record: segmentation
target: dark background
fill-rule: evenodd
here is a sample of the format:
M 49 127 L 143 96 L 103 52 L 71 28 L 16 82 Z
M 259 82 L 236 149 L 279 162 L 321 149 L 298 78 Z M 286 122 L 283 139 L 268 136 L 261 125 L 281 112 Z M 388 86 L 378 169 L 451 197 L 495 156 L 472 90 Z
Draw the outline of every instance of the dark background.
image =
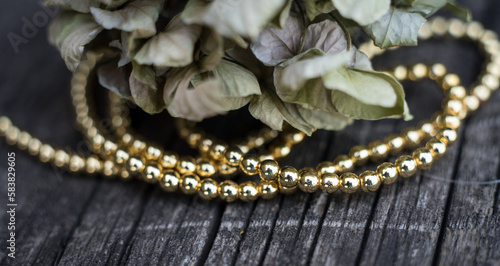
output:
M 500 222 L 499 185 L 471 185 L 466 182 L 499 179 L 500 151 L 500 93 L 496 92 L 488 102 L 469 118 L 459 130 L 459 139 L 446 155 L 429 170 L 406 180 L 401 180 L 374 193 L 341 194 L 301 193 L 248 203 L 240 202 L 229 204 L 219 201 L 205 202 L 197 197 L 163 193 L 158 187 L 139 183 L 71 175 L 52 168 L 0 140 L 0 264 L 64 264 L 232 264 L 236 263 L 261 264 L 381 264 L 477 264 L 498 265 L 500 261 Z M 61 146 L 79 150 L 85 149 L 80 134 L 74 128 L 74 116 L 69 97 L 70 74 L 55 48 L 48 45 L 42 13 L 51 16 L 37 1 L 1 1 L 0 6 L 0 115 L 7 115 L 21 128 L 40 138 Z M 340 132 L 319 131 L 296 148 L 282 164 L 291 164 L 297 167 L 312 166 L 323 160 L 333 160 L 336 155 L 346 153 L 355 144 L 366 144 L 428 117 L 439 108 L 442 97 L 434 82 L 404 83 L 414 121 L 385 120 L 374 122 L 360 121 Z M 400 63 L 441 62 L 460 76 L 465 85 L 470 85 L 480 71 L 482 59 L 472 44 L 448 40 L 430 40 L 417 47 L 404 48 L 375 59 L 375 67 L 382 70 Z M 168 116 L 150 117 L 135 109 L 133 113 L 134 125 L 140 132 L 162 144 L 181 153 L 192 152 L 176 137 Z M 6 245 L 8 216 L 6 212 L 7 194 L 7 152 L 16 152 L 17 199 L 16 226 L 16 260 L 7 258 Z M 228 139 L 260 126 L 243 110 L 230 115 L 230 119 L 218 118 L 205 122 L 204 126 L 215 134 Z M 459 2 L 469 7 L 475 19 L 500 34 L 500 1 L 466 0 Z M 37 31 L 28 36 L 23 36 L 22 29 L 27 20 L 33 22 L 35 15 L 38 19 Z M 25 37 L 25 42 L 15 48 L 8 39 L 10 33 Z

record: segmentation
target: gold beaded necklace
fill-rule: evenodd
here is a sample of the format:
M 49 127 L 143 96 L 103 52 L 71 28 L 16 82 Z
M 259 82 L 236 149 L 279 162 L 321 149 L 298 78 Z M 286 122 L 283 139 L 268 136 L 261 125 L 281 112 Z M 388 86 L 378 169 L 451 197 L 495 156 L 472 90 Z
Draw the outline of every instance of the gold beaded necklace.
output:
M 229 202 L 236 200 L 252 201 L 258 198 L 269 199 L 280 193 L 288 194 L 300 190 L 311 193 L 319 189 L 326 193 L 332 193 L 338 190 L 349 194 L 359 190 L 370 192 L 375 191 L 383 184 L 392 184 L 399 177 L 408 178 L 420 170 L 425 170 L 444 155 L 448 146 L 454 143 L 457 138 L 456 130 L 467 115 L 475 110 L 499 87 L 500 67 L 500 44 L 495 33 L 485 29 L 477 22 L 465 23 L 455 19 L 447 20 L 439 17 L 423 25 L 419 34 L 420 39 L 427 39 L 433 36 L 448 36 L 468 39 L 477 43 L 486 56 L 486 61 L 479 79 L 469 92 L 461 86 L 457 74 L 446 74 L 446 68 L 440 64 L 429 66 L 418 64 L 411 67 L 399 66 L 389 73 L 400 81 L 409 80 L 418 81 L 424 78 L 434 79 L 445 94 L 441 110 L 429 120 L 423 121 L 414 128 L 407 128 L 399 134 L 391 134 L 383 140 L 374 141 L 365 146 L 354 146 L 347 155 L 340 155 L 331 162 L 322 162 L 315 168 L 305 168 L 298 170 L 291 166 L 280 167 L 276 160 L 288 154 L 292 146 L 302 141 L 305 134 L 292 130 L 281 134 L 268 128 L 249 135 L 245 141 L 230 146 L 212 137 L 184 121 L 180 120 L 176 123 L 179 135 L 192 147 L 198 149 L 200 155 L 196 158 L 185 156 L 179 157 L 175 152 L 165 151 L 158 146 L 149 143 L 131 129 L 126 107 L 116 95 L 110 95 L 110 113 L 114 137 L 98 126 L 98 118 L 89 102 L 87 87 L 89 76 L 99 60 L 107 54 L 103 53 L 88 52 L 85 59 L 74 73 L 71 85 L 71 96 L 77 115 L 76 119 L 78 127 L 92 148 L 93 154 L 85 155 L 66 151 L 43 142 L 14 126 L 7 117 L 0 117 L 0 135 L 5 136 L 6 142 L 28 152 L 42 161 L 75 173 L 100 174 L 109 177 L 117 176 L 125 180 L 137 176 L 149 183 L 158 183 L 167 192 L 181 191 L 186 194 L 198 194 L 201 198 L 209 200 L 218 197 Z M 370 161 L 381 162 L 391 155 L 400 154 L 404 148 L 412 151 L 411 155 L 400 155 L 394 163 L 384 161 L 373 171 L 366 171 L 359 175 L 352 173 L 356 166 L 360 166 Z M 230 179 L 240 170 L 247 175 L 259 175 L 260 182 L 247 181 L 239 184 Z M 360 47 L 370 58 L 384 52 L 371 44 L 365 44 Z M 269 149 L 257 155 L 250 153 L 253 149 L 262 147 L 269 143 Z

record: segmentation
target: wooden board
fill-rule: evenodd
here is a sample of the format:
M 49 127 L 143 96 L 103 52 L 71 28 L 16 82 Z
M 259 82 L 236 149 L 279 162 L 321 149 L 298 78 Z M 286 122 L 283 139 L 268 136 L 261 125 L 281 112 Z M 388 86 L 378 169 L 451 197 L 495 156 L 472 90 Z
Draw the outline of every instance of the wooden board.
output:
M 303 193 L 250 203 L 239 202 L 228 204 L 218 201 L 206 202 L 197 197 L 163 193 L 159 188 L 140 183 L 70 175 L 42 163 L 0 141 L 0 199 L 0 264 L 22 265 L 35 264 L 91 265 L 194 264 L 277 264 L 405 265 L 468 264 L 500 265 L 500 222 L 499 185 L 472 185 L 466 182 L 500 179 L 500 93 L 496 92 L 488 103 L 466 120 L 459 132 L 459 139 L 446 156 L 430 169 L 406 180 L 401 180 L 374 193 L 341 194 Z M 44 139 L 64 147 L 82 150 L 86 149 L 79 133 L 75 130 L 68 91 L 70 75 L 56 50 L 47 43 L 46 24 L 41 23 L 30 36 L 23 35 L 23 24 L 42 14 L 51 15 L 36 2 L 8 1 L 0 4 L 3 13 L 0 19 L 0 49 L 2 57 L 0 67 L 0 114 L 10 116 L 17 125 Z M 330 160 L 357 144 L 366 144 L 428 117 L 439 108 L 441 97 L 435 85 L 428 80 L 417 84 L 406 83 L 407 96 L 415 121 L 386 120 L 374 122 L 360 121 L 340 132 L 319 131 L 296 148 L 284 162 L 299 167 L 312 166 L 323 160 Z M 400 49 L 375 60 L 375 66 L 380 70 L 399 63 L 416 62 L 442 62 L 452 71 L 458 73 L 467 86 L 478 74 L 482 60 L 471 44 L 449 41 L 434 40 L 423 43 L 418 47 Z M 8 258 L 4 242 L 8 234 L 7 225 L 6 200 L 7 152 L 15 152 L 17 165 L 16 259 Z M 150 118 L 135 110 L 134 123 L 139 131 L 163 144 L 166 148 L 186 152 L 186 145 L 176 138 L 168 119 Z M 469 6 L 475 19 L 500 34 L 500 1 L 460 1 Z M 234 123 L 219 118 L 207 124 L 207 130 L 228 129 L 226 135 L 235 134 Z M 8 38 L 13 34 L 21 36 L 27 41 L 19 44 L 17 53 Z M 151 121 L 166 121 L 153 130 L 148 127 Z M 237 128 L 250 129 L 244 118 Z M 235 116 L 249 116 L 241 112 Z

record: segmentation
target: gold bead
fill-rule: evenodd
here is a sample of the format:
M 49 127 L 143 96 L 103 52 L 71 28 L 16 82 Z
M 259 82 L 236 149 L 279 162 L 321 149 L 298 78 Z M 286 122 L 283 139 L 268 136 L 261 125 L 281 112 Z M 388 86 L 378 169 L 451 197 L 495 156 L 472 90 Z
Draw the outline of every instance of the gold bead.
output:
M 334 164 L 337 168 L 339 173 L 350 171 L 352 171 L 354 168 L 354 163 L 352 159 L 347 155 L 338 155 L 333 162 Z
M 226 180 L 221 183 L 218 191 L 221 199 L 226 201 L 228 202 L 232 202 L 238 199 L 239 185 L 235 182 L 230 180 Z
M 456 130 L 449 128 L 444 128 L 437 132 L 436 137 L 439 140 L 444 143 L 448 146 L 453 144 L 456 140 L 458 138 Z
M 187 173 L 182 176 L 179 181 L 179 187 L 182 192 L 188 195 L 196 194 L 200 181 L 199 177 L 196 175 L 191 173 Z
M 412 155 L 413 159 L 416 161 L 418 169 L 424 170 L 428 169 L 432 166 L 433 162 L 433 154 L 429 149 L 425 148 L 420 148 L 416 150 L 415 150 Z
M 299 189 L 307 193 L 312 193 L 316 191 L 319 188 L 320 184 L 320 179 L 317 174 L 315 170 L 311 168 L 305 168 L 300 171 L 299 174 L 300 177 L 298 185 Z
M 323 192 L 328 193 L 332 193 L 336 191 L 340 188 L 341 184 L 341 182 L 340 178 L 337 174 L 333 173 L 327 173 L 323 174 L 320 180 L 320 188 Z
M 33 139 L 29 142 L 28 149 L 29 154 L 35 156 L 39 154 L 42 144 L 40 140 L 36 138 L 31 138 Z
M 427 142 L 425 147 L 429 150 L 430 150 L 432 154 L 434 159 L 439 159 L 443 157 L 445 155 L 446 151 L 446 144 L 435 138 L 433 138 Z
M 126 166 L 128 171 L 132 174 L 136 174 L 142 172 L 142 169 L 143 171 L 145 165 L 145 161 L 142 157 L 136 156 L 131 156 L 127 161 L 127 162 Z
M 227 145 L 220 143 L 216 143 L 218 142 L 214 143 L 210 146 L 209 153 L 210 157 L 217 161 L 223 160 L 224 156 L 225 151 L 226 153 Z
M 445 91 L 450 89 L 451 87 L 460 85 L 460 78 L 455 74 L 451 73 L 445 75 L 442 82 L 442 87 Z
M 186 141 L 190 147 L 194 148 L 197 147 L 203 137 L 203 135 L 195 130 L 193 130 L 188 136 L 188 137 L 186 140 Z M 207 150 L 208 152 L 208 147 L 212 144 L 208 145 L 206 152 Z
M 226 163 L 231 166 L 238 166 L 241 161 L 242 160 L 244 155 L 242 151 L 237 147 L 235 146 L 231 146 L 233 147 L 230 147 L 226 150 L 224 155 L 225 159 L 225 163 Z
M 256 183 L 251 181 L 246 181 L 248 182 L 244 182 L 239 185 L 239 191 L 240 199 L 244 201 L 254 201 L 259 197 L 260 193 L 259 188 Z
M 446 34 L 448 30 L 448 24 L 447 20 L 441 17 L 435 17 L 431 22 L 431 29 L 434 35 L 438 36 L 442 36 Z
M 442 64 L 438 63 L 431 66 L 431 69 L 429 75 L 431 79 L 439 79 L 443 77 L 447 72 L 446 67 Z
M 258 169 L 260 161 L 257 155 L 245 155 L 243 159 L 240 163 L 240 167 L 243 172 L 248 175 L 253 175 L 258 174 Z
M 378 162 L 383 160 L 388 157 L 389 151 L 389 147 L 383 142 L 379 140 L 375 140 L 375 141 L 370 142 L 368 146 L 371 152 L 370 151 L 371 154 L 370 159 L 375 162 Z
M 408 71 L 406 67 L 401 65 L 398 65 L 394 70 L 394 76 L 396 79 L 401 81 L 406 79 L 408 75 Z
M 365 192 L 371 192 L 375 191 L 379 188 L 382 183 L 381 179 L 380 178 L 375 171 L 364 171 L 359 177 L 361 184 L 361 189 Z
M 265 199 L 269 199 L 273 198 L 277 195 L 279 191 L 279 187 L 277 182 L 275 181 L 267 181 L 261 180 L 259 183 L 259 189 L 261 193 L 261 198 Z
M 484 32 L 484 28 L 481 23 L 474 21 L 472 21 L 467 23 L 467 27 L 466 34 L 470 39 L 475 40 L 479 39 L 483 34 Z
M 43 144 L 40 148 L 39 157 L 40 161 L 45 163 L 50 161 L 54 158 L 55 152 L 51 145 L 45 144 Z
M 196 170 L 196 162 L 194 158 L 190 156 L 184 156 L 180 158 L 179 158 L 178 162 L 176 166 L 177 171 L 182 175 L 190 173 L 194 173 Z
M 442 105 L 444 113 L 445 112 L 447 112 L 458 116 L 464 112 L 465 108 L 465 106 L 462 100 L 449 99 L 445 99 Z
M 175 168 L 178 162 L 178 156 L 176 153 L 172 152 L 163 152 L 163 153 L 160 157 L 160 158 L 159 162 L 164 169 L 170 169 Z
M 416 162 L 411 156 L 407 155 L 402 155 L 396 160 L 395 165 L 398 171 L 400 177 L 407 178 L 415 174 L 417 170 L 417 166 Z
M 177 191 L 179 184 L 179 179 L 180 179 L 179 175 L 176 171 L 172 170 L 166 170 L 161 177 L 159 181 L 160 186 L 164 191 L 168 192 L 172 192 Z
M 239 168 L 235 166 L 231 166 L 227 164 L 223 163 L 218 165 L 218 172 L 222 175 L 226 177 L 231 177 L 237 174 L 239 169 Z
M 362 145 L 358 145 L 353 147 L 352 147 L 349 153 L 349 157 L 354 161 L 355 165 L 359 166 L 363 165 L 367 163 L 369 159 L 371 154 L 371 150 Z
M 145 153 L 146 160 L 156 161 L 159 160 L 162 155 L 162 150 L 159 148 L 151 145 L 147 147 Z
M 417 126 L 417 130 L 419 130 L 422 134 L 423 135 L 422 138 L 425 139 L 435 135 L 437 131 L 433 123 L 429 121 L 421 121 Z M 404 139 L 403 142 L 404 144 Z
M 303 132 L 294 130 L 293 131 L 285 133 L 283 136 L 283 139 L 288 143 L 294 145 L 299 143 L 302 142 L 306 135 Z
M 129 146 L 134 140 L 134 139 L 133 135 L 129 133 L 125 133 L 121 138 L 121 144 L 125 146 Z
M 202 198 L 206 200 L 210 200 L 215 199 L 218 195 L 218 183 L 212 179 L 211 178 L 202 179 L 199 185 L 198 195 Z
M 414 65 L 411 72 L 410 73 L 410 79 L 415 80 L 419 80 L 426 77 L 427 73 L 427 66 L 421 63 Z
M 288 143 L 282 140 L 279 139 L 270 144 L 270 151 L 272 156 L 277 159 L 278 158 L 282 158 L 287 156 L 291 151 L 291 143 Z
M 297 170 L 294 167 L 290 166 L 285 166 L 280 169 L 279 174 L 279 181 L 280 185 L 286 188 L 289 188 L 297 186 L 299 181 L 299 174 Z
M 8 130 L 12 125 L 12 124 L 9 118 L 5 117 L 6 116 L 1 116 L 0 119 L 0 136 L 5 136 Z
M 114 163 L 114 162 L 110 160 L 107 160 L 103 162 L 102 172 L 105 177 L 111 177 L 117 174 L 118 173 L 118 169 Z
M 476 85 L 472 90 L 471 94 L 475 96 L 481 101 L 483 102 L 488 100 L 489 99 L 491 95 L 491 91 L 486 86 L 482 85 Z
M 455 86 L 451 87 L 448 93 L 448 96 L 452 99 L 460 100 L 464 99 L 464 98 L 467 94 L 467 93 L 466 89 L 462 86 Z
M 446 113 L 441 116 L 441 123 L 443 126 L 444 127 L 455 129 L 459 128 L 461 122 L 459 117 L 450 113 Z
M 209 154 L 210 148 L 213 145 L 214 141 L 210 138 L 203 138 L 199 140 L 197 145 L 198 147 L 198 149 L 202 155 L 204 155 Z
M 141 153 L 146 150 L 147 144 L 143 141 L 138 139 L 134 139 L 136 140 L 133 140 L 132 144 L 130 147 L 130 153 L 136 155 Z
M 159 164 L 154 161 L 150 161 L 145 164 L 145 165 L 142 171 L 142 179 L 148 183 L 155 183 L 161 178 L 163 169 L 162 168 Z
M 359 180 L 357 175 L 353 173 L 348 172 L 341 175 L 341 186 L 340 188 L 342 192 L 347 193 L 353 193 L 357 191 L 360 187 L 360 180 Z
M 489 77 L 486 79 L 495 78 L 498 83 L 498 78 L 500 78 L 500 64 L 498 64 L 494 62 L 491 62 L 487 64 L 486 69 Z M 484 77 L 482 80 L 484 84 Z
M 73 154 L 70 158 L 69 163 L 69 170 L 74 173 L 82 171 L 84 168 L 85 170 L 85 162 L 86 160 L 81 156 L 77 154 Z
M 196 171 L 197 175 L 203 178 L 208 177 L 210 177 L 216 173 L 216 169 L 214 165 L 209 161 L 204 159 L 199 159 L 197 162 L 196 167 Z
M 66 151 L 62 150 L 57 150 L 54 155 L 54 165 L 58 167 L 62 167 L 66 166 L 69 162 L 70 157 Z
M 327 173 L 335 173 L 336 169 L 335 164 L 334 166 L 333 162 L 328 161 L 324 161 L 324 162 L 319 163 L 316 168 L 316 170 L 320 176 Z
M 118 148 L 115 154 L 115 160 L 116 164 L 121 165 L 125 164 L 130 157 L 129 153 L 124 149 L 122 148 Z
M 433 33 L 431 27 L 431 23 L 429 22 L 425 22 L 427 23 L 424 23 L 418 32 L 418 38 L 424 40 L 426 40 L 432 37 Z
M 486 74 L 482 76 L 481 80 L 482 84 L 488 88 L 492 91 L 494 91 L 498 89 L 500 84 L 499 83 L 499 78 L 500 74 L 496 76 L 494 76 L 490 74 Z
M 466 31 L 466 27 L 464 22 L 458 19 L 450 19 L 449 27 L 448 31 L 451 36 L 457 39 L 461 38 L 465 35 Z
M 105 140 L 102 146 L 102 153 L 106 158 L 113 156 L 116 152 L 118 148 L 118 145 L 114 142 L 109 140 Z
M 100 172 L 102 169 L 102 164 L 98 157 L 94 155 L 91 156 L 86 158 L 86 172 L 90 174 L 92 174 Z
M 401 135 L 404 138 L 405 142 L 405 148 L 410 149 L 410 150 L 413 149 L 417 148 L 421 142 L 422 138 L 421 132 L 414 128 L 408 128 L 404 130 L 403 131 Z
M 15 127 L 16 126 L 12 126 L 7 130 L 5 139 L 6 139 L 7 144 L 11 145 L 15 145 L 17 143 L 18 137 L 20 133 L 20 132 L 19 128 Z
M 113 176 L 116 175 L 118 175 L 122 181 L 123 180 L 128 181 L 132 179 L 132 175 L 130 173 L 127 169 L 122 167 L 123 168 L 117 170 L 117 173 L 113 174 Z
M 261 179 L 269 181 L 276 180 L 277 176 L 279 172 L 279 164 L 274 160 L 265 160 L 260 163 L 259 168 L 259 172 L 258 170 Z
M 395 182 L 399 176 L 397 169 L 394 164 L 393 164 L 389 162 L 385 162 L 383 163 L 377 167 L 376 172 L 384 184 L 391 184 Z
M 23 131 L 21 132 L 20 133 L 18 137 L 17 146 L 17 147 L 22 150 L 26 150 L 27 149 L 30 142 L 32 138 L 30 134 L 28 132 L 24 131 Z
M 387 145 L 389 149 L 389 153 L 392 155 L 395 155 L 400 153 L 403 151 L 405 142 L 404 139 L 404 138 L 397 134 L 391 134 L 384 138 L 384 141 Z
M 282 194 L 289 195 L 295 193 L 298 189 L 298 185 L 293 187 L 284 187 L 283 185 L 279 184 L 279 190 Z

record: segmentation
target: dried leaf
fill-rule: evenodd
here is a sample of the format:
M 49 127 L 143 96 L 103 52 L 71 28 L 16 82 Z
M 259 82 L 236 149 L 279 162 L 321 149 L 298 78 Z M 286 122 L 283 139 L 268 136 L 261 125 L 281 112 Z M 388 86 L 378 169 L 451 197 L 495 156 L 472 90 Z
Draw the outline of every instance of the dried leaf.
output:
M 338 11 L 342 17 L 347 18 L 353 20 L 362 26 L 370 24 L 380 19 L 389 9 L 391 2 L 390 0 L 332 0 L 333 4 Z

